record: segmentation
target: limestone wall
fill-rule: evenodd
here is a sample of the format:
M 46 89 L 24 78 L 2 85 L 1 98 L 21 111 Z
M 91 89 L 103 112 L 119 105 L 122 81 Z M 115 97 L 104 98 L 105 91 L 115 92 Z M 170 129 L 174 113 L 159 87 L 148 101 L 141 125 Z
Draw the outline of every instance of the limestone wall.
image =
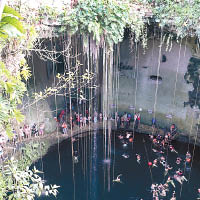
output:
M 151 112 L 155 109 L 157 121 L 161 127 L 169 126 L 171 122 L 177 124 L 178 128 L 182 130 L 188 134 L 193 127 L 196 130 L 197 115 L 195 111 L 188 106 L 184 108 L 184 102 L 188 102 L 188 91 L 193 89 L 192 84 L 187 84 L 184 79 L 184 75 L 187 70 L 189 60 L 192 56 L 192 51 L 189 45 L 182 44 L 180 49 L 180 44 L 174 42 L 171 51 L 166 51 L 166 46 L 162 45 L 161 51 L 160 68 L 159 65 L 159 51 L 160 41 L 155 39 L 148 41 L 148 48 L 144 51 L 141 46 L 138 47 L 139 51 L 137 57 L 135 54 L 135 49 L 131 50 L 128 39 L 122 42 L 121 47 L 121 66 L 119 84 L 119 104 L 118 102 L 119 111 L 134 112 L 128 107 L 133 106 L 137 109 L 142 108 L 141 117 L 142 115 L 142 122 L 146 124 L 151 124 L 152 115 Z M 158 83 L 157 98 L 156 95 L 156 89 L 157 81 L 150 78 L 153 75 L 159 75 L 162 80 Z M 171 120 L 168 115 L 172 116 Z M 164 61 L 166 57 L 166 62 L 161 62 Z M 180 54 L 180 61 L 179 58 L 179 52 Z M 192 119 L 194 120 L 192 124 Z
M 26 123 L 31 124 L 35 123 L 40 124 L 41 122 L 45 122 L 45 131 L 47 132 L 51 132 L 55 130 L 56 128 L 56 123 L 54 119 L 55 115 L 60 112 L 61 109 L 65 109 L 65 101 L 63 96 L 57 97 L 55 103 L 55 96 L 51 96 L 44 100 L 40 101 L 34 104 L 32 104 L 32 100 L 28 98 L 24 98 L 24 104 L 26 104 L 30 105 L 24 111 L 25 117 L 26 115 L 25 122 Z M 36 92 L 38 93 L 48 87 L 52 87 L 54 84 L 54 77 L 56 83 L 56 70 L 54 74 L 53 71 L 53 66 L 52 62 L 42 60 L 37 54 L 33 54 L 29 59 L 28 61 L 29 65 L 31 68 L 32 72 L 32 76 L 30 80 L 29 81 L 28 88 L 30 96 L 31 95 Z
M 135 107 L 137 112 L 142 107 L 141 116 L 142 123 L 151 124 L 151 121 L 153 114 L 150 112 L 155 110 L 157 122 L 161 127 L 169 126 L 172 122 L 176 124 L 178 128 L 188 135 L 191 132 L 194 136 L 196 132 L 196 123 L 198 122 L 199 110 L 195 111 L 188 106 L 184 107 L 184 102 L 188 102 L 188 91 L 192 90 L 193 88 L 191 84 L 187 84 L 184 79 L 184 75 L 187 70 L 190 58 L 195 54 L 190 43 L 181 45 L 174 42 L 171 51 L 166 51 L 166 47 L 164 44 L 161 49 L 161 57 L 159 61 L 159 52 L 160 40 L 148 40 L 148 48 L 144 50 L 140 45 L 138 48 L 138 56 L 135 55 L 135 48 L 131 49 L 128 39 L 126 39 L 121 43 L 120 56 L 119 86 L 118 107 L 120 113 L 125 112 L 123 111 L 134 113 L 131 108 Z M 30 107 L 25 111 L 26 117 L 26 121 L 29 123 L 45 121 L 48 131 L 52 131 L 55 130 L 55 122 L 53 118 L 55 115 L 55 109 L 60 110 L 65 108 L 65 101 L 63 97 L 58 97 L 55 105 L 55 96 Z M 30 92 L 35 90 L 38 92 L 52 85 L 54 81 L 53 68 L 52 63 L 41 60 L 35 53 L 29 62 L 32 67 L 34 77 L 33 77 L 29 88 Z M 159 80 L 157 95 L 156 94 L 157 81 L 150 78 L 152 76 L 156 76 L 159 75 L 161 80 Z M 98 73 L 102 73 L 104 71 L 100 69 Z M 101 79 L 99 83 L 102 89 Z M 118 79 L 113 77 L 113 81 Z M 115 104 L 117 101 L 113 100 Z M 180 54 L 180 61 L 179 58 L 179 52 Z

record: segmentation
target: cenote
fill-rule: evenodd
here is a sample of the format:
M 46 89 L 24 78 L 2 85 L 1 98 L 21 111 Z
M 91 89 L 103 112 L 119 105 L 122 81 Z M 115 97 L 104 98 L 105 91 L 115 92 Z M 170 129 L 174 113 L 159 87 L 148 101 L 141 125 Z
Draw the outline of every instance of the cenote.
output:
M 89 132 L 76 136 L 76 141 L 73 142 L 73 149 L 78 157 L 78 163 L 72 161 L 72 147 L 71 139 L 65 140 L 58 145 L 55 145 L 51 147 L 46 155 L 36 163 L 35 162 L 36 167 L 44 172 L 43 177 L 46 183 L 56 184 L 60 186 L 57 199 L 62 200 L 68 199 L 85 200 L 138 200 L 143 199 L 145 200 L 152 199 L 151 186 L 152 183 L 162 183 L 166 182 L 167 177 L 164 176 L 164 167 L 159 163 L 157 167 L 148 166 L 148 162 L 152 161 L 160 156 L 159 154 L 152 151 L 153 147 L 148 135 L 146 135 L 135 133 L 133 143 L 126 139 L 120 139 L 118 138 L 120 134 L 125 135 L 125 132 L 113 131 L 109 141 L 108 132 L 106 138 L 104 132 L 99 130 L 89 133 Z M 170 199 L 174 190 L 176 193 L 176 198 L 185 200 L 196 199 L 197 195 L 197 188 L 199 187 L 200 171 L 200 163 L 198 156 L 200 152 L 200 148 L 196 147 L 191 170 L 191 165 L 185 168 L 184 166 L 185 155 L 188 150 L 193 151 L 193 145 L 188 146 L 188 144 L 174 141 L 172 143 L 178 153 L 170 152 L 167 148 L 163 155 L 166 159 L 168 164 L 174 168 L 170 170 L 169 175 L 173 176 L 176 170 L 180 169 L 185 170 L 184 174 L 188 181 L 183 183 L 183 185 L 174 180 L 175 186 L 177 187 L 173 188 L 169 183 L 169 190 L 166 197 L 160 199 Z M 111 181 L 121 174 L 121 183 L 114 183 Z M 176 165 L 176 158 L 179 156 L 183 160 L 180 165 Z M 136 154 L 140 154 L 141 158 L 141 163 L 139 164 L 136 159 Z M 43 200 L 48 199 L 55 199 L 57 198 L 41 196 L 39 199 Z M 128 155 L 128 158 L 125 158 L 121 155 Z

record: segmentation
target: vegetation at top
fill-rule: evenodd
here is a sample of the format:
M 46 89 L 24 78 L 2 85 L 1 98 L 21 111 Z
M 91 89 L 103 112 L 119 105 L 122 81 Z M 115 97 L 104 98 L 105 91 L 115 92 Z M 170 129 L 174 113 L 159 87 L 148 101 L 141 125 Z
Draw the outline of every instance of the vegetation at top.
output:
M 93 0 L 94 1 L 88 0 L 80 0 L 73 8 L 70 13 L 64 11 L 61 15 L 59 19 L 60 19 L 60 24 L 67 24 L 69 29 L 68 29 L 72 34 L 76 32 L 83 34 L 91 34 L 98 44 L 101 42 L 106 41 L 110 46 L 114 43 L 116 44 L 122 41 L 124 34 L 124 30 L 127 26 L 134 32 L 137 40 L 141 34 L 144 24 L 144 13 L 140 12 L 136 12 L 136 9 L 132 5 L 127 2 L 122 2 L 111 0 L 113 1 Z M 61 34 L 65 30 L 65 26 L 62 26 L 60 30 Z
M 182 38 L 186 36 L 194 36 L 196 35 L 199 39 L 200 35 L 200 1 L 198 0 L 148 0 L 148 3 L 150 3 L 152 7 L 153 16 L 155 20 L 155 22 L 158 22 L 161 27 L 164 27 L 173 32 L 177 34 L 177 36 L 182 37 Z
M 151 23 L 154 23 L 154 25 L 163 29 L 168 32 L 175 33 L 178 37 L 193 36 L 200 37 L 200 4 L 199 0 L 128 0 L 78 0 L 69 11 L 64 8 L 60 13 L 50 12 L 51 8 L 46 9 L 49 19 L 56 20 L 60 27 L 58 31 L 61 33 L 70 32 L 73 34 L 77 32 L 86 35 L 92 35 L 95 40 L 99 43 L 106 41 L 109 45 L 116 44 L 121 41 L 122 41 L 125 28 L 129 28 L 131 31 L 136 41 L 143 39 L 146 39 L 146 26 Z

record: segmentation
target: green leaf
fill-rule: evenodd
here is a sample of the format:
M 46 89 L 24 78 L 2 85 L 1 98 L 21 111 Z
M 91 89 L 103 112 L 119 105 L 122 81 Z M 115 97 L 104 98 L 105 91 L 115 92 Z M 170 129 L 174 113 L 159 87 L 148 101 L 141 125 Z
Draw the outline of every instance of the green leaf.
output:
M 21 22 L 14 17 L 8 16 L 2 18 L 1 22 L 12 25 L 14 27 L 19 31 L 22 33 L 24 33 L 25 32 L 23 26 Z
M 4 13 L 12 15 L 17 17 L 21 19 L 22 19 L 21 15 L 15 10 L 12 8 L 6 5 L 5 6 L 3 12 Z
M 8 35 L 4 30 L 0 29 L 0 38 L 5 39 L 9 38 L 8 37 Z
M 13 26 L 9 24 L 6 24 L 1 27 L 6 34 L 10 37 L 18 37 L 22 36 L 22 33 Z
M 24 119 L 24 115 L 19 111 L 21 110 L 15 109 L 14 108 L 14 113 L 15 117 L 18 122 L 22 122 Z

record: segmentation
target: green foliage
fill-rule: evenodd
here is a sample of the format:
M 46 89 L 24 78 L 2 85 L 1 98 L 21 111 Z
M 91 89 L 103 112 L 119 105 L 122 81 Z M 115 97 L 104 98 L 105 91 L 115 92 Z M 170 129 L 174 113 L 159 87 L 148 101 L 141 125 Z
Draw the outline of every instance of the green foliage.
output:
M 24 34 L 25 30 L 20 20 L 22 19 L 19 13 L 9 6 L 5 6 L 3 12 L 2 17 L 0 23 L 0 50 L 2 58 L 0 62 L 0 128 L 1 132 L 3 128 L 7 133 L 10 137 L 11 135 L 12 127 L 11 123 L 14 121 L 21 122 L 24 120 L 24 117 L 18 108 L 18 105 L 22 103 L 22 99 L 25 91 L 26 91 L 26 87 L 25 82 L 30 76 L 30 72 L 23 54 L 22 50 L 18 49 L 19 45 L 21 49 L 21 47 L 28 43 L 29 40 L 25 37 L 28 34 Z M 9 62 L 8 60 L 17 60 L 14 64 Z M 31 32 L 30 30 L 29 35 L 30 39 Z M 12 56 L 11 52 L 15 52 Z M 25 42 L 23 41 L 28 40 Z
M 23 121 L 23 116 L 17 107 L 21 102 L 23 95 L 26 90 L 25 84 L 22 80 L 21 72 L 18 72 L 15 76 L 5 67 L 4 63 L 0 62 L 0 125 L 7 130 L 7 133 L 10 134 L 11 126 L 11 121 L 15 119 L 19 122 Z
M 58 191 L 57 190 L 58 186 L 54 185 L 50 185 L 44 186 L 44 182 L 40 176 L 38 174 L 42 173 L 35 168 L 31 171 L 28 166 L 27 168 L 22 170 L 18 166 L 18 161 L 13 158 L 6 163 L 7 164 L 0 168 L 0 182 L 1 186 L 0 193 L 0 199 L 17 200 L 22 200 L 20 199 L 29 200 L 33 200 L 36 196 L 40 196 L 43 193 L 48 196 L 48 195 L 52 195 L 56 196 Z
M 20 19 L 22 19 L 21 15 L 15 10 L 12 8 L 6 5 L 5 4 L 3 11 L 3 16 L 5 14 L 14 16 Z
M 79 0 L 72 10 L 68 12 L 65 10 L 58 18 L 61 25 L 60 32 L 63 33 L 66 29 L 66 24 L 68 27 L 72 34 L 79 32 L 85 35 L 91 34 L 98 43 L 104 41 L 111 45 L 122 41 L 124 30 L 127 26 L 134 34 L 136 41 L 147 38 L 147 34 L 144 27 L 150 22 L 147 18 L 152 18 L 150 21 L 154 23 L 158 23 L 160 27 L 170 32 L 177 34 L 178 37 L 185 37 L 186 35 L 193 36 L 195 35 L 200 37 L 200 11 L 200 4 L 199 0 L 191 0 L 193 1 L 183 0 L 178 1 L 170 0 L 138 0 L 134 1 L 130 0 L 107 0 L 109 1 L 101 0 Z
M 19 19 L 21 19 L 21 17 L 19 13 L 12 8 L 8 6 L 5 6 L 3 12 L 2 17 L 0 23 L 0 40 L 9 38 L 7 37 L 11 37 L 16 36 L 21 34 L 19 33 L 24 33 L 24 29 L 22 24 Z
M 168 29 L 168 30 L 176 33 L 178 37 L 182 37 L 182 38 L 188 35 L 191 36 L 197 35 L 196 36 L 200 37 L 200 25 L 199 21 L 200 17 L 200 4 L 199 0 L 191 0 L 193 1 L 185 0 L 178 1 L 170 0 L 149 0 L 149 3 L 152 3 L 152 9 L 156 23 L 157 21 L 161 27 L 169 28 Z
M 136 36 L 138 40 L 143 28 L 144 23 L 143 16 L 139 15 L 136 9 L 134 11 L 128 2 L 121 3 L 117 1 L 111 0 L 113 1 L 95 0 L 80 0 L 76 6 L 74 7 L 69 15 L 65 12 L 61 15 L 60 20 L 60 24 L 67 24 L 72 34 L 78 31 L 83 34 L 89 34 L 93 35 L 94 40 L 96 40 L 98 44 L 101 41 L 106 41 L 111 47 L 114 42 L 116 44 L 122 41 L 124 34 L 124 29 L 129 26 L 133 32 L 137 32 Z M 63 32 L 66 28 L 62 27 L 59 32 Z
M 29 166 L 46 152 L 48 148 L 48 144 L 36 142 L 35 143 L 31 142 L 22 148 L 22 153 L 21 158 L 17 160 L 13 158 L 6 163 L 0 167 L 0 199 L 4 199 L 21 200 L 21 199 L 28 200 L 33 200 L 37 196 L 44 194 L 48 196 L 51 195 L 56 196 L 58 192 L 57 190 L 58 186 L 56 185 L 44 185 L 44 182 L 40 176 L 42 172 L 38 171 L 35 167 L 31 170 Z
M 26 144 L 26 146 L 22 148 L 22 156 L 20 160 L 18 162 L 18 166 L 21 168 L 19 169 L 24 169 L 28 166 L 29 166 L 34 162 L 37 160 L 47 152 L 48 148 L 49 145 L 43 142 L 32 142 L 28 144 Z

